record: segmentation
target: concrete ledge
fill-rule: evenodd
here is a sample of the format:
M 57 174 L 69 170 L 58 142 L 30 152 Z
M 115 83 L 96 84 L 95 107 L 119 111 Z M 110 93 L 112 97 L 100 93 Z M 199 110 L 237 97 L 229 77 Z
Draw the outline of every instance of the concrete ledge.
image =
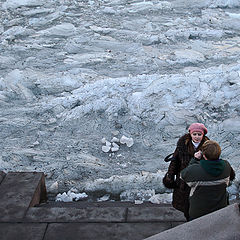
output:
M 39 224 L 19 223 L 0 223 L 0 239 L 3 240 L 42 240 L 44 237 L 45 231 L 46 233 L 47 224 Z
M 0 185 L 0 222 L 12 222 L 21 221 L 29 207 L 39 204 L 45 193 L 46 198 L 44 179 L 44 173 L 28 172 L 29 173 L 23 172 L 13 172 L 7 174 L 4 178 Z
M 47 225 L 48 227 L 44 240 L 74 240 L 78 239 L 85 240 L 91 240 L 95 239 L 100 240 L 141 240 L 158 232 L 163 231 L 171 227 L 169 223 L 66 223 L 62 224 L 55 223 Z
M 174 209 L 173 207 L 169 207 L 169 205 L 160 205 L 160 206 L 148 204 L 135 205 L 131 203 L 126 203 L 116 202 L 114 206 L 113 202 L 100 203 L 78 202 L 67 204 L 62 203 L 61 204 L 57 203 L 46 204 L 42 205 L 46 207 L 39 207 L 29 208 L 24 221 L 33 222 L 117 222 L 168 222 L 172 224 L 176 222 L 176 224 L 184 223 L 185 219 L 183 213 Z
M 115 208 L 111 207 L 98 208 L 94 207 L 88 207 L 84 209 L 68 208 L 55 208 L 57 207 L 49 208 L 42 208 L 36 207 L 29 209 L 26 215 L 25 221 L 32 222 L 124 222 L 126 217 L 126 208 L 116 207 Z
M 170 204 L 154 204 L 150 202 L 144 202 L 141 204 L 135 204 L 134 202 L 122 201 L 116 201 L 96 202 L 81 201 L 73 202 L 62 202 L 56 201 L 58 202 L 50 202 L 44 203 L 39 205 L 39 207 L 47 208 L 58 207 L 68 207 L 75 208 L 98 207 L 102 208 L 107 207 L 123 207 L 128 208 L 132 207 L 137 208 L 141 208 L 145 207 L 149 209 L 159 207 L 172 207 L 172 205 Z
M 36 176 L 33 180 L 37 181 L 36 182 L 36 188 L 32 197 L 32 199 L 29 205 L 29 207 L 33 207 L 39 204 L 39 203 L 47 201 L 47 194 L 44 175 L 43 173 L 38 173 L 39 176 Z M 36 174 L 35 172 L 34 174 Z
M 3 171 L 0 171 L 0 185 L 6 175 Z
M 88 202 L 84 201 L 67 203 L 59 202 L 42 203 L 42 199 L 46 199 L 46 191 L 43 173 L 9 173 L 7 174 L 0 172 L 0 240 L 16 240 L 20 239 L 33 240 L 57 240 L 61 239 L 72 240 L 80 239 L 89 240 L 95 239 L 102 240 L 120 240 L 124 239 L 131 240 L 181 240 L 185 239 L 204 240 L 240 240 L 240 220 L 239 203 L 235 203 L 230 205 L 225 208 L 189 222 L 185 222 L 183 214 L 167 204 L 158 205 L 158 204 L 145 203 L 138 205 L 128 202 Z
M 144 239 L 147 240 L 181 240 L 185 239 L 204 240 L 240 240 L 240 219 L 239 204 L 236 203 L 228 206 L 222 209 L 189 222 L 186 223 L 171 229 L 160 233 L 151 237 Z
M 46 191 L 43 173 L 9 173 L 7 174 L 0 172 L 0 239 L 7 240 L 57 240 L 61 239 L 72 240 L 80 239 L 89 240 L 95 239 L 102 240 L 120 240 L 124 239 L 129 240 L 181 240 L 185 239 L 204 240 L 240 240 L 240 216 L 238 203 L 233 204 L 221 210 L 184 224 L 185 220 L 183 214 L 167 204 L 157 205 L 158 204 L 145 203 L 138 205 L 128 202 L 76 202 L 66 203 L 60 202 L 42 203 L 46 198 Z
M 133 207 L 129 207 L 131 208 L 128 208 L 127 222 L 149 222 L 147 221 L 158 222 L 164 221 L 171 222 L 184 222 L 186 221 L 183 213 L 174 209 L 173 207 L 154 207 L 150 208 L 144 207 L 139 208 Z

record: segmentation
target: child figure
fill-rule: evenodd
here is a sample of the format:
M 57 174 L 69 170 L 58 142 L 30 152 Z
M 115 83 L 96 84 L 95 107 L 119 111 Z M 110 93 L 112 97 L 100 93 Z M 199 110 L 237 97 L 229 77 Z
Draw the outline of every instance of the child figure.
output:
M 189 211 L 190 220 L 197 218 L 220 209 L 226 207 L 228 204 L 228 194 L 226 189 L 229 184 L 235 177 L 235 173 L 228 161 L 223 160 L 219 159 L 221 153 L 221 149 L 218 143 L 211 140 L 207 140 L 202 146 L 202 152 L 196 152 L 188 167 L 181 171 L 180 177 L 186 182 L 191 189 L 189 197 L 190 206 Z

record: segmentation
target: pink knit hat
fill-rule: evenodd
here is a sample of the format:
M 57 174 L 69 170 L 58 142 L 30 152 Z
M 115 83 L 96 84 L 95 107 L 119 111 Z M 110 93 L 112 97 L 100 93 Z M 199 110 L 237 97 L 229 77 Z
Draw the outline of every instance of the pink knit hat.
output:
M 206 135 L 208 131 L 207 128 L 203 125 L 205 124 L 199 123 L 195 123 L 191 124 L 188 130 L 190 134 L 194 132 L 200 132 L 205 135 L 205 133 Z

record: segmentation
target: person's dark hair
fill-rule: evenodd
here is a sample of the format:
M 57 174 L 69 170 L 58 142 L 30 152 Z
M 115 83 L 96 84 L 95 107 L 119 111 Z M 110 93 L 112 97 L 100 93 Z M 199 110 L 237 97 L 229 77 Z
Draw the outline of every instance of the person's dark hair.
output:
M 202 145 L 202 154 L 204 154 L 207 159 L 210 160 L 215 160 L 219 159 L 221 152 L 221 148 L 217 142 L 216 141 L 208 140 Z

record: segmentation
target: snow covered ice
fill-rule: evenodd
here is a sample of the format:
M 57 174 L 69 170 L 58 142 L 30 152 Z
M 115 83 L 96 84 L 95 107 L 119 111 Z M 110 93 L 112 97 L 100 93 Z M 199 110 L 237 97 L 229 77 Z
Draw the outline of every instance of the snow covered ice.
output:
M 3 0 L 0 4 L 0 142 L 1 149 L 0 162 L 0 171 L 41 171 L 45 173 L 48 191 L 66 195 L 70 188 L 76 188 L 78 193 L 101 192 L 100 198 L 108 194 L 122 194 L 128 191 L 143 193 L 142 197 L 151 189 L 155 190 L 154 201 L 159 202 L 158 193 L 167 201 L 171 193 L 162 185 L 161 180 L 168 166 L 162 159 L 174 150 L 179 137 L 185 133 L 192 122 L 202 122 L 208 127 L 210 138 L 219 142 L 222 148 L 222 158 L 228 160 L 236 172 L 236 179 L 229 191 L 233 198 L 239 195 L 240 117 L 240 36 L 240 0 L 203 0 L 145 1 L 103 0 L 80 1 L 70 0 Z M 64 196 L 67 200 L 73 197 Z
M 62 193 L 57 194 L 56 199 L 56 201 L 67 202 L 77 201 L 82 200 L 87 198 L 88 196 L 85 192 L 81 193 L 78 193 L 73 190 L 75 189 L 70 189 L 67 193 L 65 192 L 61 194 Z

